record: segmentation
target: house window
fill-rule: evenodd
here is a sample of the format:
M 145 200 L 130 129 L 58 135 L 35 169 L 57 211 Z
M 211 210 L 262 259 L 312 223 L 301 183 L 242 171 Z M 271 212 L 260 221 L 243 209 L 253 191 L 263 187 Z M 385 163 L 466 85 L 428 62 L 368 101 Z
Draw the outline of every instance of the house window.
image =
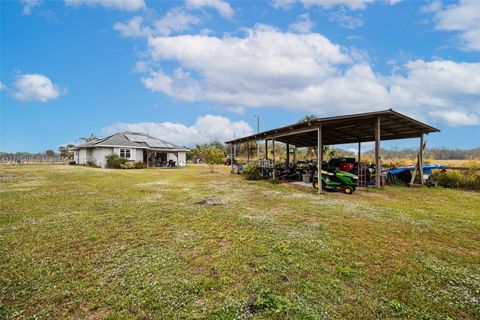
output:
M 120 149 L 120 157 L 125 158 L 130 158 L 131 156 L 131 150 L 129 149 Z

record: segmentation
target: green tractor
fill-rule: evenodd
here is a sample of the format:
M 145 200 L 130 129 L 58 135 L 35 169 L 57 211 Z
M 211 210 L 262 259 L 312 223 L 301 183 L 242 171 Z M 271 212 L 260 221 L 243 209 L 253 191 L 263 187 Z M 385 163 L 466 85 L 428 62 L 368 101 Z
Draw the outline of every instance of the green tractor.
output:
M 321 173 L 322 185 L 323 189 L 330 191 L 342 191 L 346 194 L 352 194 L 358 186 L 358 177 L 351 173 L 340 171 L 333 172 L 329 172 L 322 170 Z M 315 176 L 313 182 L 314 188 L 318 189 L 318 176 Z

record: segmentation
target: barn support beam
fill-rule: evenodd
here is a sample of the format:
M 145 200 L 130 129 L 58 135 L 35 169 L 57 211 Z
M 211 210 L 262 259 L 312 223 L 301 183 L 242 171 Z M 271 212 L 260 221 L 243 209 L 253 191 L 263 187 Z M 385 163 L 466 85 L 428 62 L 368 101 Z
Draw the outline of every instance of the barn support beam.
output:
M 423 132 L 420 136 L 419 156 L 418 161 L 420 178 L 420 182 L 423 187 L 424 183 L 423 170 L 424 161 L 423 157 L 424 153 L 424 146 L 425 148 L 424 140 L 424 136 Z
M 361 142 L 358 142 L 358 146 L 357 161 L 358 165 L 357 166 L 357 177 L 361 176 L 360 175 L 360 171 L 361 167 L 360 162 L 361 164 Z
M 376 117 L 375 128 L 375 179 L 375 187 L 380 189 L 381 185 L 380 181 L 381 175 L 381 163 L 380 150 L 381 128 L 381 124 L 380 117 Z
M 317 169 L 318 189 L 318 193 L 322 193 L 323 191 L 323 185 L 321 173 L 322 169 L 323 155 L 323 151 L 322 130 L 322 126 L 319 126 L 317 133 Z
M 235 144 L 231 143 L 231 154 L 230 158 L 231 164 L 231 174 L 234 174 L 234 145 Z
M 360 163 L 361 161 L 361 142 L 358 142 L 358 149 L 357 158 L 357 162 Z
M 286 163 L 287 167 L 289 166 L 290 162 L 290 145 L 288 142 L 286 145 Z
M 265 140 L 265 160 L 268 160 L 268 140 Z
M 272 173 L 272 177 L 274 181 L 276 179 L 275 160 L 275 139 L 272 139 L 272 169 L 273 167 Z

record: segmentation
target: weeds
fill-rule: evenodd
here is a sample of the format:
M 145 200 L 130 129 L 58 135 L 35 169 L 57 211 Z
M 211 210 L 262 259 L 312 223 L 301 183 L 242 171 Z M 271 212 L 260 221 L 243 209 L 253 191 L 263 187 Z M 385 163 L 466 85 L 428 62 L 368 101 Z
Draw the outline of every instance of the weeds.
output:
M 431 179 L 436 182 L 441 186 L 449 188 L 459 188 L 469 190 L 480 190 L 480 170 L 476 168 L 471 168 L 473 169 L 458 171 L 460 170 L 449 170 L 445 172 L 433 172 Z
M 346 319 L 408 318 L 413 319 L 479 319 L 480 255 L 478 250 L 480 239 L 479 193 L 443 188 L 411 188 L 392 186 L 378 192 L 360 192 L 348 197 L 335 193 L 319 195 L 297 189 L 285 183 L 273 185 L 265 181 L 247 181 L 236 175 L 229 175 L 230 167 L 218 167 L 215 174 L 205 174 L 205 167 L 190 166 L 181 170 L 107 170 L 76 166 L 32 166 L 0 167 L 0 319 L 102 319 L 323 319 L 327 318 Z

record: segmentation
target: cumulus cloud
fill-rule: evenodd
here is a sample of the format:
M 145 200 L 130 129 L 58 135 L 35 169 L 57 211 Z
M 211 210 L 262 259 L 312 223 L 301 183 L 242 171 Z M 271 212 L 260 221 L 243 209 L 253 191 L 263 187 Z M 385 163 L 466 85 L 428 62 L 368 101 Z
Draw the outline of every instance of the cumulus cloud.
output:
M 229 18 L 233 17 L 234 13 L 234 10 L 233 10 L 228 2 L 220 0 L 186 0 L 187 7 L 198 9 L 200 8 L 209 7 L 214 8 L 222 17 Z
M 168 35 L 189 30 L 192 26 L 200 24 L 201 20 L 197 17 L 186 12 L 178 7 L 170 10 L 160 19 L 149 21 L 150 26 L 145 25 L 144 17 L 136 16 L 124 23 L 119 22 L 114 24 L 114 29 L 119 32 L 122 37 L 147 37 L 161 35 L 165 36 Z
M 145 87 L 154 92 L 160 92 L 176 99 L 191 102 L 205 101 L 219 104 L 230 110 L 265 107 L 279 107 L 319 114 L 333 114 L 359 112 L 390 107 L 414 116 L 430 114 L 434 111 L 463 109 L 471 114 L 479 114 L 480 88 L 480 63 L 459 63 L 448 60 L 425 61 L 421 60 L 411 60 L 397 69 L 396 73 L 384 75 L 375 73 L 366 59 L 360 59 L 355 50 L 342 48 L 318 33 L 299 34 L 281 31 L 265 25 L 259 25 L 247 30 L 244 37 L 223 36 L 189 35 L 151 37 L 148 41 L 150 58 L 154 63 L 170 62 L 177 65 L 171 73 L 156 67 L 152 68 L 140 79 Z M 439 120 L 445 119 L 437 116 Z
M 301 3 L 307 8 L 318 6 L 324 9 L 332 9 L 333 7 L 340 6 L 347 8 L 351 10 L 358 10 L 365 9 L 369 5 L 376 2 L 380 2 L 387 3 L 393 5 L 401 1 L 402 0 L 273 0 L 272 4 L 274 8 L 288 9 L 289 8 L 296 3 Z
M 62 94 L 62 90 L 56 85 L 47 77 L 43 75 L 39 74 L 21 74 L 23 75 L 18 75 L 14 83 L 14 90 L 12 94 L 14 97 L 20 100 L 31 101 L 37 101 L 46 102 L 50 100 L 58 98 Z
M 114 24 L 114 29 L 119 32 L 121 36 L 126 37 L 139 37 L 148 36 L 153 32 L 150 28 L 142 26 L 144 17 L 136 16 L 129 20 L 125 23 L 121 23 L 119 22 Z
M 480 112 L 477 113 L 469 112 L 462 110 L 455 111 L 433 111 L 428 114 L 433 117 L 438 119 L 453 126 L 470 125 L 480 125 Z
M 66 5 L 70 6 L 77 7 L 84 5 L 95 7 L 96 6 L 101 6 L 108 9 L 114 9 L 124 11 L 136 11 L 142 9 L 146 7 L 144 0 L 64 0 Z
M 441 5 L 437 5 L 433 4 L 433 7 L 426 8 L 425 10 L 435 11 L 436 29 L 449 31 L 458 32 L 460 40 L 465 50 L 473 50 L 477 51 L 480 50 L 480 1 L 476 0 L 461 0 L 458 4 L 454 4 L 442 9 Z
M 311 21 L 308 13 L 304 13 L 306 14 L 299 15 L 297 21 L 294 23 L 289 25 L 289 29 L 300 33 L 309 33 L 315 24 L 313 21 Z
M 196 144 L 208 143 L 214 140 L 222 142 L 232 139 L 234 136 L 238 137 L 253 134 L 253 130 L 247 122 L 243 121 L 233 121 L 226 117 L 211 115 L 206 115 L 197 118 L 195 124 L 190 127 L 180 123 L 164 122 L 117 123 L 116 123 L 102 129 L 106 134 L 112 134 L 117 132 L 126 131 L 142 132 L 160 138 L 178 145 L 192 147 Z
M 390 77 L 392 101 L 396 104 L 404 106 L 412 106 L 416 107 L 425 106 L 450 108 L 453 107 L 460 107 L 460 104 L 477 108 L 480 104 L 479 100 L 480 96 L 480 63 L 459 63 L 448 60 L 440 60 L 427 62 L 423 60 L 408 61 L 404 66 L 407 72 L 407 76 L 394 76 Z
M 23 7 L 22 14 L 25 15 L 30 15 L 32 12 L 33 8 L 40 5 L 41 1 L 42 0 L 21 0 L 22 5 L 23 3 Z
M 189 29 L 191 26 L 200 24 L 201 20 L 197 17 L 187 13 L 181 9 L 177 8 L 169 11 L 167 13 L 164 17 L 154 22 L 154 26 L 157 34 L 162 35 L 168 35 L 174 32 L 181 32 Z

